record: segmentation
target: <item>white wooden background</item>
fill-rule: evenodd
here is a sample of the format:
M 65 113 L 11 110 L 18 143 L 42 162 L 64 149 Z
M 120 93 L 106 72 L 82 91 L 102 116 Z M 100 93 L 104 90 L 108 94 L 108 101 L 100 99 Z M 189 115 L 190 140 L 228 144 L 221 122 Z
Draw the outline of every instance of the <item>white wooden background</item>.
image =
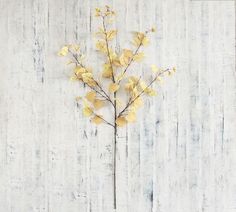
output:
M 154 63 L 163 67 L 176 66 L 178 71 L 176 75 L 165 82 L 159 90 L 159 96 L 146 102 L 146 107 L 141 110 L 138 122 L 121 132 L 118 144 L 119 157 L 118 166 L 118 212 L 236 212 L 236 102 L 235 41 L 235 10 L 233 1 L 148 0 L 111 0 L 107 1 L 85 0 L 0 0 L 0 115 L 0 212 L 111 212 L 113 204 L 111 153 L 112 133 L 110 127 L 102 126 L 97 128 L 89 123 L 82 115 L 74 100 L 75 96 L 82 94 L 84 90 L 68 80 L 69 72 L 64 60 L 57 57 L 56 52 L 63 44 L 82 41 L 90 63 L 96 66 L 98 58 L 94 52 L 94 44 L 92 36 L 98 23 L 93 16 L 94 7 L 106 4 L 113 6 L 118 13 L 116 25 L 119 29 L 118 44 L 128 43 L 131 31 L 145 29 L 154 25 L 158 30 L 146 52 L 151 55 L 142 68 Z

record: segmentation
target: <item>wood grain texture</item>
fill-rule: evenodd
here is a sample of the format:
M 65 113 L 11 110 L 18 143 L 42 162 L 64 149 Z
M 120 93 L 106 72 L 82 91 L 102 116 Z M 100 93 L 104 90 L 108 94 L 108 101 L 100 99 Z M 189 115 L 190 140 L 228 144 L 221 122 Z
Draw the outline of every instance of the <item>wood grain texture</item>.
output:
M 101 64 L 100 59 L 94 51 L 94 44 L 92 36 L 98 24 L 93 15 L 94 7 L 106 4 L 112 5 L 119 15 L 115 25 L 119 30 L 119 36 L 116 41 L 116 48 L 123 48 L 129 45 L 130 32 L 134 30 L 142 30 L 154 25 L 158 28 L 152 43 L 145 51 L 150 55 L 141 67 L 133 66 L 145 75 L 148 65 L 155 63 L 163 67 L 176 66 L 178 71 L 174 77 L 168 79 L 158 90 L 159 96 L 151 100 L 147 98 L 146 105 L 139 113 L 139 122 L 119 131 L 118 152 L 118 165 L 117 212 L 236 212 L 236 83 L 235 60 L 235 9 L 233 1 L 145 0 L 112 0 L 108 1 L 82 0 L 0 0 L 0 49 L 1 64 L 0 98 L 0 212 L 113 212 L 112 159 L 112 129 L 105 126 L 94 127 L 81 115 L 81 109 L 75 102 L 74 97 L 82 94 L 86 91 L 76 84 L 69 81 L 69 68 L 64 65 L 65 61 L 57 57 L 56 52 L 63 44 L 77 42 L 81 43 L 90 63 L 95 67 Z

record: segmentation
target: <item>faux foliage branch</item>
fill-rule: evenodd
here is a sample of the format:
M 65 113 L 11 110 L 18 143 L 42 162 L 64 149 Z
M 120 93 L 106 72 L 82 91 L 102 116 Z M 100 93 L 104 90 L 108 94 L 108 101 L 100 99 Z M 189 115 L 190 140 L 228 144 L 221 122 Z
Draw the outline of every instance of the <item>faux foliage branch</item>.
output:
M 147 83 L 137 70 L 130 70 L 133 63 L 141 63 L 145 56 L 142 48 L 149 44 L 149 34 L 155 32 L 155 28 L 142 32 L 133 32 L 132 49 L 123 49 L 118 52 L 114 50 L 114 39 L 117 35 L 117 29 L 112 28 L 113 22 L 116 15 L 114 11 L 109 6 L 105 6 L 105 8 L 96 8 L 95 13 L 95 17 L 99 18 L 101 22 L 101 25 L 96 33 L 97 40 L 96 47 L 97 51 L 103 56 L 104 60 L 102 71 L 95 71 L 83 62 L 85 57 L 81 51 L 80 46 L 76 44 L 63 46 L 58 53 L 59 56 L 66 56 L 70 58 L 69 64 L 74 64 L 72 79 L 86 86 L 88 90 L 84 97 L 77 97 L 78 102 L 83 103 L 83 114 L 90 119 L 92 123 L 99 125 L 100 124 L 106 124 L 110 126 L 114 129 L 113 161 L 114 197 L 114 208 L 116 208 L 116 154 L 117 132 L 117 127 L 123 127 L 129 123 L 135 122 L 137 110 L 143 105 L 143 96 L 148 96 L 152 97 L 157 94 L 153 86 L 162 80 L 165 75 L 170 75 L 176 71 L 175 68 L 169 69 L 160 69 L 155 65 L 151 65 L 149 74 L 151 79 Z M 100 110 L 105 107 L 109 107 L 113 108 L 113 112 L 112 117 L 105 117 Z M 95 75 L 99 72 L 99 76 Z

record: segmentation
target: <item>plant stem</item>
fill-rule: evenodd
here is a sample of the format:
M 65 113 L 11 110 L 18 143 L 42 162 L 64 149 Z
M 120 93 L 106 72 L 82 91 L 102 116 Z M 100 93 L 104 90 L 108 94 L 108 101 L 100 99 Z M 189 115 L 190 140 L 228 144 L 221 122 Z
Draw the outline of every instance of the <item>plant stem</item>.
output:
M 114 209 L 116 209 L 116 152 L 117 136 L 117 126 L 116 121 L 117 115 L 116 98 L 116 91 L 114 94 L 114 142 L 113 147 L 114 145 L 113 156 L 113 184 L 114 182 L 113 187 L 114 187 L 113 189 L 114 195 L 113 193 L 114 199 Z

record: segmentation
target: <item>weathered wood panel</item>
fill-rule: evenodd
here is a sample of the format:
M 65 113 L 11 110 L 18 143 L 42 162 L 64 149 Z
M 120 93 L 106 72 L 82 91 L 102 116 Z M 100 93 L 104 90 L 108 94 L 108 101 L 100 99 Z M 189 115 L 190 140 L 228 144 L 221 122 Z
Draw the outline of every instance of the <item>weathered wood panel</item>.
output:
M 145 0 L 96 1 L 92 0 L 18 0 L 0 0 L 1 17 L 0 52 L 1 61 L 0 100 L 0 212 L 111 212 L 113 205 L 112 168 L 112 130 L 105 126 L 93 127 L 81 114 L 81 109 L 73 99 L 84 92 L 82 88 L 68 80 L 69 70 L 61 59 L 56 56 L 57 49 L 66 43 L 82 42 L 90 63 L 94 66 L 100 65 L 99 59 L 94 51 L 92 35 L 98 24 L 93 15 L 94 7 L 106 4 L 112 5 L 118 13 L 118 18 L 115 24 L 119 31 L 117 42 L 117 49 L 128 43 L 130 31 L 145 29 L 153 25 L 157 26 L 158 32 L 154 36 L 152 44 L 145 50 L 150 56 L 139 69 L 145 74 L 147 65 L 155 63 L 163 67 L 176 66 L 178 71 L 174 77 L 167 80 L 159 89 L 159 97 L 146 101 L 146 107 L 139 112 L 139 122 L 121 131 L 118 143 L 118 207 L 117 211 L 124 212 L 236 212 L 236 206 L 236 118 L 235 25 L 235 6 L 233 1 Z

